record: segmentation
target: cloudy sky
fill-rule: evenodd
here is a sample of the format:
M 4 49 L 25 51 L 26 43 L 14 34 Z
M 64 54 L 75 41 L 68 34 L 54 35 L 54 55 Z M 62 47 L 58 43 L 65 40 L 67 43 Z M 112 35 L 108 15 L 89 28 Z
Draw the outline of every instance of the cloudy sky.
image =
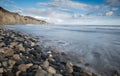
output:
M 89 24 L 110 25 L 120 25 L 120 0 L 0 0 L 0 6 L 11 11 L 17 12 L 18 13 L 22 15 L 25 15 L 34 17 L 39 19 L 43 19 L 51 23 L 64 24 Z

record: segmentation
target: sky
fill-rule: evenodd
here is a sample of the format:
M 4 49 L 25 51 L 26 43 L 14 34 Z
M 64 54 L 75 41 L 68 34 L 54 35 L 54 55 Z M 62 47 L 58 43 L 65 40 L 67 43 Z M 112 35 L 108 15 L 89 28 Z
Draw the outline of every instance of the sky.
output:
M 34 17 L 38 19 L 42 19 L 47 21 L 51 23 L 58 24 L 78 24 L 95 25 L 120 25 L 120 0 L 0 0 L 0 6 L 1 6 L 6 9 L 13 12 L 16 12 L 22 15 L 26 16 L 30 16 Z

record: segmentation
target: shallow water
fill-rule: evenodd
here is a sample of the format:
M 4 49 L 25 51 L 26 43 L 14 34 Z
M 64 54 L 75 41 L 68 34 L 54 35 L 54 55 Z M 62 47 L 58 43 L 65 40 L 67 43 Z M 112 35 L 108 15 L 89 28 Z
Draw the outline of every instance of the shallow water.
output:
M 113 70 L 117 70 L 120 71 L 120 26 L 118 25 L 26 25 L 19 25 L 17 26 L 7 26 L 8 28 L 24 32 L 35 35 L 35 36 L 39 36 L 42 41 L 44 41 L 44 45 L 49 46 L 57 47 L 63 51 L 68 52 L 74 55 L 79 59 L 79 57 L 82 62 L 82 64 L 88 63 L 90 65 L 87 67 L 91 68 L 91 70 L 95 71 L 103 76 L 108 76 L 112 75 L 110 74 Z M 76 61 L 77 63 L 77 59 L 73 59 Z

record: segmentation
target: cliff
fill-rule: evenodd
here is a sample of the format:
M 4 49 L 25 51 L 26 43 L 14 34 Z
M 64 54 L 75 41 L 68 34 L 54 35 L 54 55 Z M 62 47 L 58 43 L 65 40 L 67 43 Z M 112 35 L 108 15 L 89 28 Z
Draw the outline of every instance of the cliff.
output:
M 32 17 L 19 15 L 18 13 L 12 12 L 9 11 L 4 9 L 5 8 L 0 7 L 0 25 L 8 25 L 21 24 L 47 24 L 47 22 L 43 20 L 39 20 Z

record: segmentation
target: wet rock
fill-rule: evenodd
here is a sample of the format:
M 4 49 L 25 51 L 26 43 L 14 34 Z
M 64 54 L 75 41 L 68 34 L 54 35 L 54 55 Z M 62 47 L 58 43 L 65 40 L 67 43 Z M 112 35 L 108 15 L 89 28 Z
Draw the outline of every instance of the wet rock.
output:
M 56 74 L 56 70 L 52 67 L 50 65 L 47 69 L 48 72 L 52 74 Z
M 20 76 L 19 75 L 21 72 L 22 71 L 17 71 L 16 74 L 16 76 Z
M 54 74 L 54 76 L 62 76 L 64 75 L 58 74 Z
M 14 73 L 10 71 L 7 71 L 5 76 L 14 76 Z
M 66 65 L 68 72 L 68 73 L 72 73 L 73 71 L 73 64 L 69 61 L 67 61 Z
M 47 59 L 43 64 L 44 69 L 45 68 L 49 67 L 49 63 Z
M 2 42 L 0 43 L 0 47 L 2 47 L 6 45 L 4 44 L 6 43 Z M 1 39 L 1 41 L 2 41 L 2 40 Z
M 53 74 L 48 73 L 44 76 L 53 76 Z
M 3 61 L 2 64 L 3 67 L 7 67 L 8 64 L 7 61 Z
M 18 67 L 19 71 L 26 72 L 27 69 L 33 65 L 32 63 L 28 64 L 20 64 Z
M 30 40 L 30 44 L 32 47 L 36 45 L 36 43 L 31 41 Z
M 0 68 L 0 73 L 3 73 L 3 68 Z
M 15 53 L 14 52 L 11 48 L 6 47 L 4 48 L 3 49 L 3 54 L 10 56 L 11 56 Z
M 1 62 L 0 64 L 0 68 L 2 66 Z
M 35 75 L 36 76 L 46 76 L 46 74 L 47 72 L 43 70 L 39 69 L 38 69 Z
M 15 60 L 20 60 L 21 59 L 19 55 L 20 54 L 14 54 L 13 57 Z
M 18 44 L 17 42 L 11 42 L 9 46 L 11 48 L 12 48 Z
M 23 44 L 20 44 L 16 46 L 18 49 L 18 50 L 23 51 L 25 51 L 25 47 L 24 49 Z
M 33 65 L 32 68 L 38 69 L 39 67 L 39 65 Z

